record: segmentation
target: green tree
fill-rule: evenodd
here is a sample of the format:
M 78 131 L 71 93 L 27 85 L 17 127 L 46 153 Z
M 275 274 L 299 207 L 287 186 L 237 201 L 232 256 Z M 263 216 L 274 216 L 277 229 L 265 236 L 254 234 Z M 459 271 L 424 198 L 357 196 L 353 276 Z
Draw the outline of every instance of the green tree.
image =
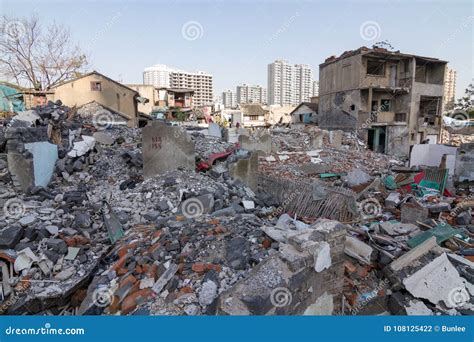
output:
M 178 109 L 178 111 L 176 113 L 176 119 L 179 121 L 185 121 L 187 117 L 187 114 Z
M 467 112 L 469 114 L 470 118 L 474 118 L 474 84 L 470 83 L 472 84 L 469 84 L 465 91 L 465 95 L 457 100 L 455 107 L 456 110 L 463 110 Z

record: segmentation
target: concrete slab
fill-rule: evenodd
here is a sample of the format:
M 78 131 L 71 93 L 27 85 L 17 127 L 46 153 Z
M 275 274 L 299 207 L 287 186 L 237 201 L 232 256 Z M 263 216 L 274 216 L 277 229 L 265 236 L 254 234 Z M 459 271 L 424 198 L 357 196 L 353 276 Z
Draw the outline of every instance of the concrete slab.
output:
M 58 150 L 57 145 L 52 144 L 48 142 L 37 142 L 33 143 L 29 143 L 25 144 L 25 148 L 30 151 L 33 156 L 34 180 L 34 186 L 40 186 L 47 187 L 52 177 L 58 157 Z
M 373 251 L 372 247 L 361 241 L 351 236 L 347 236 L 346 239 L 344 253 L 366 264 L 370 264 L 371 255 Z
M 82 136 L 83 141 L 75 142 L 72 149 L 69 153 L 68 151 L 68 156 L 73 158 L 75 157 L 79 157 L 86 154 L 86 153 L 94 148 L 96 140 L 91 136 Z
M 404 254 L 390 264 L 390 268 L 394 271 L 398 271 L 409 265 L 413 262 L 419 259 L 419 258 L 435 248 L 437 246 L 436 237 L 431 237 L 419 245 L 408 252 Z
M 258 162 L 258 154 L 255 152 L 251 154 L 250 158 L 246 159 L 240 159 L 235 163 L 230 165 L 229 171 L 232 178 L 240 180 L 253 190 L 257 188 Z
M 242 148 L 249 151 L 261 151 L 265 153 L 270 153 L 272 149 L 272 139 L 270 135 L 266 134 L 263 135 L 258 137 L 249 137 L 245 135 L 240 135 L 239 138 L 239 142 Z
M 456 155 L 457 147 L 443 145 L 437 144 L 418 144 L 413 146 L 410 156 L 410 167 L 415 166 L 432 166 L 439 167 L 440 164 L 444 155 Z
M 402 280 L 402 282 L 408 292 L 410 292 L 414 297 L 426 299 L 435 305 L 442 302 L 449 308 L 457 307 L 456 294 L 452 291 L 459 291 L 461 294 L 467 292 L 463 279 L 459 275 L 456 269 L 451 263 L 445 252 L 410 276 Z
M 332 315 L 334 311 L 334 309 L 333 296 L 327 293 L 328 292 L 323 292 L 325 293 L 319 297 L 318 298 L 314 304 L 312 304 L 306 308 L 303 315 Z
M 182 168 L 191 170 L 195 170 L 195 157 L 194 144 L 191 140 L 190 136 L 184 131 L 178 127 L 174 127 L 158 122 L 154 122 L 150 125 L 144 127 L 142 131 L 143 153 L 143 164 L 144 177 L 149 178 L 158 175 L 167 171 L 174 170 L 178 168 Z
M 219 125 L 215 123 L 209 123 L 208 131 L 208 135 L 220 138 L 222 137 L 222 134 L 221 129 Z

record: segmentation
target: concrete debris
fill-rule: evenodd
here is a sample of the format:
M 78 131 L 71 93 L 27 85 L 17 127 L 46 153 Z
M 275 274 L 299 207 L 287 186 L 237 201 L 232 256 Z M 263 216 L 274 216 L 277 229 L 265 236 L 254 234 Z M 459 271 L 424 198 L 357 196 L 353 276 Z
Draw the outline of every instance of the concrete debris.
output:
M 433 313 L 422 301 L 418 300 L 411 300 L 408 305 L 408 306 L 405 307 L 406 313 L 407 315 L 420 316 L 428 316 L 433 315 Z
M 210 123 L 209 125 L 208 132 L 209 135 L 215 137 L 220 138 L 222 137 L 221 128 L 218 124 L 214 123 Z
M 34 126 L 35 123 L 41 119 L 41 117 L 37 115 L 35 111 L 33 110 L 29 110 L 27 111 L 19 112 L 17 115 L 12 118 L 12 121 L 22 121 L 27 123 L 31 126 Z
M 402 282 L 406 289 L 415 297 L 429 300 L 432 304 L 437 304 L 441 302 L 449 308 L 457 307 L 458 305 L 463 304 L 458 302 L 459 298 L 459 294 L 453 294 L 453 288 L 462 295 L 467 293 L 465 284 L 458 272 L 448 259 L 445 252 L 432 261 L 424 266 L 419 270 L 406 278 Z M 467 303 L 467 299 L 464 301 Z
M 143 154 L 144 164 L 143 173 L 145 177 L 152 177 L 167 171 L 174 170 L 178 168 L 184 168 L 192 171 L 195 167 L 195 163 L 194 146 L 189 135 L 178 127 L 171 127 L 159 122 L 151 122 L 153 123 L 143 128 Z
M 242 148 L 246 150 L 253 151 L 260 151 L 264 153 L 271 153 L 272 149 L 272 137 L 267 134 L 263 134 L 258 136 L 252 135 L 253 136 L 239 135 L 239 142 Z
M 370 246 L 359 240 L 353 237 L 346 237 L 346 242 L 344 252 L 348 255 L 352 257 L 357 259 L 363 263 L 370 264 L 371 260 L 370 261 L 373 250 Z
M 83 141 L 75 142 L 73 147 L 71 151 L 67 153 L 69 157 L 81 157 L 94 148 L 95 144 L 96 141 L 94 137 L 88 136 L 83 135 L 82 137 Z
M 96 127 L 94 112 L 98 107 L 93 104 L 78 109 L 65 107 L 59 102 L 49 103 L 0 122 L 0 206 L 3 210 L 0 222 L 0 262 L 5 313 L 14 315 L 33 314 L 121 315 L 136 314 L 165 315 L 340 315 L 353 314 L 472 315 L 474 287 L 474 228 L 472 224 L 473 192 L 470 146 L 464 146 L 446 156 L 439 156 L 439 147 L 418 147 L 411 159 L 413 167 L 393 157 L 371 151 L 354 132 L 326 131 L 312 125 L 258 129 L 224 128 L 215 122 L 209 125 L 157 120 L 142 128 L 130 128 L 120 123 Z M 417 161 L 416 153 L 438 151 Z
M 359 169 L 354 169 L 349 172 L 344 178 L 343 176 L 343 180 L 347 182 L 350 187 L 356 186 L 361 184 L 365 184 L 369 182 L 371 179 L 370 175 Z

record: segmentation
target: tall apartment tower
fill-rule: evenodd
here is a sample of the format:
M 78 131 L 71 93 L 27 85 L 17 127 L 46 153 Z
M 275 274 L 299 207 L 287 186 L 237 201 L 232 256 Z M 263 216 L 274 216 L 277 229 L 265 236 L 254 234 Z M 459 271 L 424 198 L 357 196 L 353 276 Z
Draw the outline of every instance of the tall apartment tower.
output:
M 309 101 L 312 95 L 312 81 L 313 83 L 312 72 L 308 65 L 302 64 L 293 65 L 285 60 L 276 60 L 276 61 L 268 65 L 268 104 L 271 105 L 275 104 L 283 106 L 286 105 L 296 105 L 302 102 Z
M 295 103 L 295 79 L 294 66 L 288 63 L 288 61 L 282 60 L 276 60 L 276 61 L 268 65 L 268 105 L 278 104 L 281 105 L 290 105 Z
M 222 93 L 222 103 L 224 106 L 224 108 L 232 108 L 236 107 L 237 103 L 236 96 L 235 92 L 230 91 L 232 90 L 227 90 Z
M 153 85 L 157 88 L 170 88 L 170 74 L 175 70 L 163 64 L 156 64 L 156 65 L 144 69 L 143 76 L 143 84 Z
M 191 72 L 175 69 L 162 64 L 157 64 L 144 70 L 143 75 L 143 83 L 153 85 L 158 88 L 189 88 L 194 90 L 193 102 L 195 106 L 205 106 L 213 104 L 213 76 L 208 73 L 200 71 L 195 72 Z
M 312 95 L 313 91 L 312 86 L 313 88 L 313 82 L 312 71 L 308 65 L 303 64 L 299 64 L 294 66 L 295 78 L 295 98 L 296 104 L 309 101 Z
M 312 86 L 312 96 L 314 97 L 319 95 L 319 82 L 317 81 L 313 81 Z
M 259 85 L 251 86 L 243 84 L 236 87 L 237 103 L 240 104 L 247 104 L 252 103 L 263 104 L 267 104 L 267 90 Z
M 457 74 L 456 70 L 447 67 L 445 72 L 444 91 L 444 98 L 445 110 L 450 110 L 454 108 L 455 97 L 456 89 L 456 80 Z

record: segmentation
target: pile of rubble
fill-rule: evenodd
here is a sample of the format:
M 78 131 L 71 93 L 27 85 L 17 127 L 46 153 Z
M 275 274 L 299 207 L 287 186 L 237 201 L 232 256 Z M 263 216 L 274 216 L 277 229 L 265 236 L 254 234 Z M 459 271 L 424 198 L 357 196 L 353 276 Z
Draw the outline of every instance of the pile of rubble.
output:
M 359 184 L 366 182 L 369 176 L 387 174 L 391 165 L 401 165 L 400 161 L 383 154 L 376 153 L 370 150 L 352 133 L 337 131 L 329 132 L 315 128 L 305 130 L 281 129 L 274 133 L 274 147 L 272 152 L 261 158 L 260 169 L 263 174 L 278 174 L 281 178 L 294 179 L 320 179 L 332 181 L 343 178 L 349 174 L 349 182 L 355 182 Z
M 241 128 L 237 143 L 227 141 L 214 124 L 208 132 L 192 127 L 178 127 L 155 121 L 142 129 L 127 128 L 122 122 L 97 117 L 98 108 L 68 108 L 57 102 L 21 113 L 4 121 L 0 131 L 0 204 L 4 212 L 0 222 L 1 312 L 11 314 L 157 314 L 161 315 L 244 314 L 472 314 L 473 266 L 472 186 L 453 187 L 447 184 L 446 170 L 439 168 L 405 168 L 400 161 L 371 151 L 353 134 L 335 131 L 329 132 L 312 127 L 307 129 L 276 129 L 253 136 Z

